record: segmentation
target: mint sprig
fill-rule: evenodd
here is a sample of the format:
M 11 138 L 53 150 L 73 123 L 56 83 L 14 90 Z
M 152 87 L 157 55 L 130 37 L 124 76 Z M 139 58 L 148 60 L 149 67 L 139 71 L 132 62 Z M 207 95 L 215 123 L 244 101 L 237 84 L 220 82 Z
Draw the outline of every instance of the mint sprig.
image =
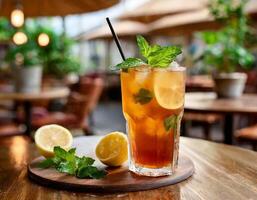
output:
M 73 175 L 79 178 L 89 178 L 98 179 L 103 178 L 106 174 L 105 170 L 100 170 L 96 167 L 91 165 L 93 165 L 95 161 L 95 160 L 89 157 L 79 157 L 75 155 L 77 149 L 73 148 L 68 151 L 65 150 L 58 146 L 54 148 L 54 157 L 45 159 L 40 163 L 39 163 L 38 167 L 43 168 L 48 168 L 53 167 L 58 171 L 62 173 L 66 173 L 70 175 Z
M 165 130 L 168 132 L 169 131 L 172 129 L 175 131 L 177 129 L 177 125 L 178 117 L 177 115 L 172 115 L 164 119 L 164 122 L 163 122 Z
M 182 53 L 182 51 L 180 47 L 174 46 L 165 46 L 155 45 L 151 46 L 146 40 L 143 36 L 138 35 L 137 38 L 137 43 L 141 54 L 145 59 L 145 61 L 142 60 L 138 58 L 129 58 L 112 68 L 113 69 L 121 69 L 125 71 L 129 68 L 136 67 L 142 65 L 148 64 L 150 67 L 154 67 L 165 68 L 169 66 L 171 62 L 175 60 L 178 55 Z
M 134 99 L 134 100 L 136 103 L 140 103 L 142 105 L 146 104 L 150 102 L 152 100 L 153 96 L 152 92 L 146 89 L 142 88 L 138 91 L 139 92 L 133 95 Z
M 113 68 L 110 68 L 114 70 L 117 69 L 124 69 L 122 70 L 134 67 L 137 67 L 142 65 L 146 65 L 146 63 L 140 59 L 138 58 L 127 58 L 126 60 L 121 63 L 117 65 Z

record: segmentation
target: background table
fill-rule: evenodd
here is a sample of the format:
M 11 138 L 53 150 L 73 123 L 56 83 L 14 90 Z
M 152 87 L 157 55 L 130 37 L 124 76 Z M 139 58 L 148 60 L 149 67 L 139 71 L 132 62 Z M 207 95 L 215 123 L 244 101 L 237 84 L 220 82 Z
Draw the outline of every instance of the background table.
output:
M 31 132 L 31 128 L 32 102 L 42 100 L 49 100 L 53 99 L 64 98 L 68 96 L 70 92 L 68 88 L 64 87 L 54 87 L 52 88 L 44 88 L 38 93 L 24 93 L 10 92 L 6 91 L 0 93 L 0 100 L 7 100 L 20 101 L 23 103 L 25 115 L 26 134 L 29 135 Z
M 238 114 L 257 115 L 257 94 L 244 94 L 240 97 L 236 99 L 217 99 L 216 94 L 211 92 L 193 92 L 191 93 L 186 93 L 185 102 L 185 111 L 202 113 L 206 112 L 207 113 L 216 113 L 223 114 L 225 118 L 224 119 L 224 131 L 223 131 L 225 143 L 228 144 L 232 144 L 233 140 L 233 133 L 234 129 L 233 128 L 234 123 L 233 122 L 233 118 L 234 114 Z
M 256 199 L 257 193 L 256 184 L 257 186 L 257 156 L 256 152 L 222 144 L 218 144 L 202 140 L 185 138 L 181 137 L 180 152 L 188 156 L 193 160 L 195 167 L 195 172 L 193 176 L 187 180 L 178 184 L 153 190 L 139 192 L 116 194 L 110 194 L 106 195 L 102 194 L 76 193 L 65 191 L 56 190 L 40 186 L 30 181 L 27 177 L 27 163 L 38 155 L 34 146 L 26 136 L 13 136 L 15 137 L 4 138 L 0 138 L 0 200 L 64 200 L 92 200 L 97 199 L 128 200 L 149 199 L 154 200 L 165 199 L 172 199 L 176 200 L 180 199 L 191 200 L 207 199 L 205 200 L 222 199 L 230 200 L 241 199 Z M 88 136 L 89 140 L 97 136 Z M 77 141 L 81 140 L 78 137 Z

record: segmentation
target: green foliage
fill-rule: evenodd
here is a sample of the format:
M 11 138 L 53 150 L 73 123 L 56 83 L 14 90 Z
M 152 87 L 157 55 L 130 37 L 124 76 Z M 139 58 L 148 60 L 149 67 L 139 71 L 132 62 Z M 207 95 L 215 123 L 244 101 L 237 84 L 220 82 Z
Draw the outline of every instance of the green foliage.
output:
M 137 35 L 137 42 L 140 52 L 145 59 L 146 60 L 145 62 L 138 58 L 129 58 L 114 67 L 114 69 L 126 69 L 146 64 L 148 64 L 152 67 L 155 67 L 164 68 L 168 67 L 171 62 L 175 60 L 178 55 L 182 53 L 181 49 L 180 47 L 172 46 L 167 46 L 161 47 L 160 45 L 156 45 L 150 46 L 146 40 L 145 39 L 145 38 L 139 35 L 138 37 Z
M 34 24 L 34 26 L 25 25 L 23 29 L 20 29 L 28 36 L 28 42 L 22 45 L 18 45 L 12 44 L 8 50 L 6 58 L 7 61 L 12 62 L 20 58 L 24 62 L 18 63 L 25 67 L 29 67 L 38 64 L 42 64 L 44 69 L 44 73 L 54 75 L 58 77 L 62 77 L 67 74 L 72 73 L 79 73 L 81 68 L 80 64 L 77 58 L 73 57 L 71 52 L 74 41 L 64 35 L 56 33 L 56 32 L 49 28 L 41 26 Z M 43 47 L 39 45 L 37 41 L 38 37 L 41 33 L 45 33 L 50 37 L 50 42 L 47 46 Z
M 249 32 L 249 28 L 247 18 L 244 12 L 244 9 L 246 1 L 244 0 L 240 0 L 236 2 L 233 0 L 214 0 L 210 6 L 210 10 L 216 20 L 220 21 L 225 27 L 216 32 L 205 32 L 202 34 L 202 38 L 206 44 L 206 48 L 204 54 L 204 60 L 205 64 L 215 67 L 218 72 L 234 72 L 239 68 L 250 69 L 254 61 L 254 57 L 246 48 L 247 36 Z
M 21 45 L 10 44 L 9 48 L 6 55 L 6 60 L 11 63 L 14 64 L 26 67 L 30 67 L 41 64 L 42 62 L 40 59 L 39 55 L 39 51 L 38 46 L 36 42 L 32 36 L 32 32 L 28 27 L 24 26 L 20 31 L 24 32 L 27 36 L 28 37 L 28 41 L 25 43 Z M 13 36 L 15 33 L 16 32 L 13 32 Z
M 2 17 L 0 19 L 0 41 L 8 41 L 10 40 L 12 35 L 14 32 L 14 30 L 7 19 Z
M 106 175 L 106 171 L 100 170 L 94 166 L 91 165 L 93 165 L 95 160 L 89 157 L 79 157 L 75 155 L 76 151 L 76 149 L 75 148 L 71 149 L 68 151 L 65 150 L 60 147 L 54 147 L 54 157 L 43 160 L 38 166 L 41 168 L 48 168 L 53 167 L 58 171 L 62 173 L 66 173 L 70 175 L 73 175 L 79 178 L 91 178 L 98 179 L 102 178 Z
M 73 56 L 72 55 L 71 50 L 74 43 L 74 41 L 64 35 L 62 35 L 58 34 L 49 28 L 38 26 L 34 34 L 34 39 L 36 40 L 40 33 L 46 33 L 49 37 L 50 38 L 50 42 L 47 46 L 43 47 L 39 47 L 39 55 L 40 57 L 43 61 L 44 66 L 44 70 L 46 74 L 52 74 L 58 77 L 62 77 L 67 74 L 72 73 L 79 73 L 81 67 L 79 62 L 78 59 Z

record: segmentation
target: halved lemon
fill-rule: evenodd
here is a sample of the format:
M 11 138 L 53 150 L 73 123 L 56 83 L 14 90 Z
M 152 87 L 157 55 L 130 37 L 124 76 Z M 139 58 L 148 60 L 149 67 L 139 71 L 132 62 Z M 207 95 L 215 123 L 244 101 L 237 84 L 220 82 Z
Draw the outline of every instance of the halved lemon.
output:
M 67 150 L 71 148 L 73 140 L 72 133 L 71 135 L 70 131 L 63 127 L 55 124 L 51 124 L 53 125 L 46 125 L 41 127 L 36 131 L 35 136 L 35 142 L 40 154 L 44 156 L 45 157 L 50 157 L 54 156 L 54 154 L 53 150 L 55 146 L 59 146 L 64 149 Z
M 124 133 L 120 132 L 111 132 L 102 138 L 97 145 L 96 148 L 95 152 L 98 159 L 104 164 L 110 166 L 121 166 L 128 158 L 128 144 L 127 137 Z
M 184 105 L 185 82 L 185 76 L 183 72 L 177 71 L 179 72 L 156 71 L 154 77 L 154 92 L 156 99 L 160 106 L 161 106 L 166 109 L 177 109 Z

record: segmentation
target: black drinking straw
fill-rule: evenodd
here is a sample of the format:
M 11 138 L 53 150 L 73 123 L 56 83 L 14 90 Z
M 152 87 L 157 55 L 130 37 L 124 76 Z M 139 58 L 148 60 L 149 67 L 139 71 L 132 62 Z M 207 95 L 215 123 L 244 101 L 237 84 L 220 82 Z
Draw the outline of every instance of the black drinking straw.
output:
M 113 28 L 109 18 L 107 16 L 106 20 L 111 31 L 113 37 L 117 46 L 121 56 L 124 61 L 126 59 L 122 50 L 118 37 L 115 32 Z

